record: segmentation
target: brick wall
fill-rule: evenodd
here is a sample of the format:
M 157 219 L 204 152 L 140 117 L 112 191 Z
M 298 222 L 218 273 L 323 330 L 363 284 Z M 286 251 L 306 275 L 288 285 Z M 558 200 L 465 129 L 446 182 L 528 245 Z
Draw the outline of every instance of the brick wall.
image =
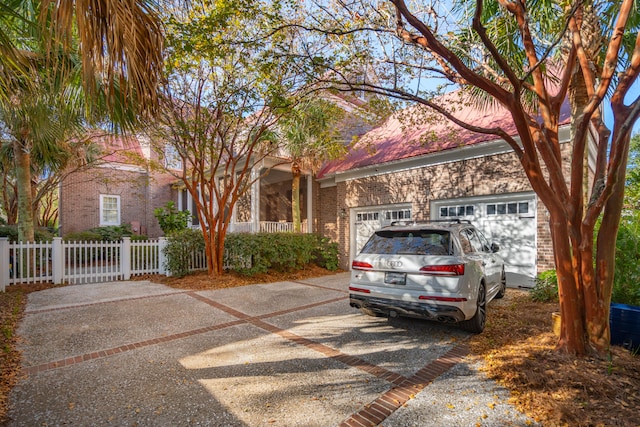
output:
M 61 235 L 65 235 L 71 232 L 77 232 L 100 226 L 100 195 L 116 195 L 120 197 L 120 219 L 122 224 L 135 222 L 140 224 L 141 228 L 140 232 L 151 237 L 159 237 L 162 233 L 153 212 L 155 208 L 163 206 L 170 200 L 175 200 L 175 195 L 171 189 L 171 183 L 176 180 L 168 174 L 149 174 L 141 172 L 95 167 L 90 169 L 73 173 L 64 179 L 60 189 L 60 219 Z

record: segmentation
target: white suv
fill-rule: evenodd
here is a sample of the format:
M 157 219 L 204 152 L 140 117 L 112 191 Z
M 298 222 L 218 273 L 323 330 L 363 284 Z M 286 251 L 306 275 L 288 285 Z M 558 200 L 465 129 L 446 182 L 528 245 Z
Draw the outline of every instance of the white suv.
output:
M 350 305 L 371 316 L 402 316 L 423 318 L 442 322 L 459 323 L 465 330 L 475 333 L 481 333 L 485 327 L 487 303 L 495 298 L 502 298 L 506 290 L 506 280 L 503 259 L 497 254 L 499 247 L 494 243 L 490 245 L 480 231 L 469 223 L 457 222 L 431 222 L 427 223 L 395 223 L 374 233 L 353 261 L 350 288 Z

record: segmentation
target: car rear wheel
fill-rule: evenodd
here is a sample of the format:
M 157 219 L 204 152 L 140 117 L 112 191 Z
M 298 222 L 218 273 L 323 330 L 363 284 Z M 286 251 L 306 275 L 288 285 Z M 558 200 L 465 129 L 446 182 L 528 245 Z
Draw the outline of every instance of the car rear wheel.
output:
M 501 276 L 501 280 L 500 289 L 496 295 L 495 297 L 496 299 L 500 299 L 504 297 L 506 292 L 506 274 L 503 267 Z
M 485 284 L 481 282 L 479 286 L 478 292 L 477 303 L 477 309 L 475 315 L 471 319 L 460 322 L 460 326 L 465 330 L 469 332 L 476 333 L 481 333 L 484 329 L 486 321 L 486 293 Z

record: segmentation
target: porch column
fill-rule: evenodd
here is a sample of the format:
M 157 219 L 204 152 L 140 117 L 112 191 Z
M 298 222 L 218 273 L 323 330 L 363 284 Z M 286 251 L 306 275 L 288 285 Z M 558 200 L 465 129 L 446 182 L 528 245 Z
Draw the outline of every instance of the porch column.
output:
M 313 186 L 313 175 L 311 173 L 306 176 L 307 180 L 307 233 L 313 233 L 313 190 L 312 192 Z
M 251 190 L 251 230 L 255 233 L 260 231 L 260 169 L 255 164 L 251 171 L 251 179 L 252 183 Z

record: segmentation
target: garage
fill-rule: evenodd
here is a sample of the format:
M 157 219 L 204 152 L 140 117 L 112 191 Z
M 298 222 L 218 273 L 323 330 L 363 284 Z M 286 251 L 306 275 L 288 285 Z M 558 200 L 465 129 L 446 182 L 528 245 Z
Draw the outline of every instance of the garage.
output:
M 390 224 L 394 221 L 403 220 L 412 220 L 411 204 L 400 204 L 398 205 L 388 205 L 353 209 L 351 213 L 351 222 L 353 226 L 354 233 L 352 234 L 351 249 L 352 247 L 351 260 L 360 251 L 374 231 Z
M 535 193 L 516 193 L 511 194 L 432 201 L 430 205 L 431 219 L 436 220 L 469 220 L 482 231 L 490 242 L 497 242 L 500 246 L 500 255 L 505 259 L 508 285 L 512 287 L 533 287 L 536 274 L 536 223 L 536 200 Z
M 536 274 L 536 223 L 536 199 L 533 192 L 430 201 L 431 220 L 468 220 L 481 230 L 490 242 L 497 242 L 500 246 L 500 254 L 504 259 L 506 264 L 507 282 L 510 287 L 533 287 Z M 399 220 L 411 220 L 415 216 L 410 204 L 400 204 L 358 208 L 352 209 L 351 214 L 352 231 L 351 240 L 351 259 L 357 254 L 374 231 Z

